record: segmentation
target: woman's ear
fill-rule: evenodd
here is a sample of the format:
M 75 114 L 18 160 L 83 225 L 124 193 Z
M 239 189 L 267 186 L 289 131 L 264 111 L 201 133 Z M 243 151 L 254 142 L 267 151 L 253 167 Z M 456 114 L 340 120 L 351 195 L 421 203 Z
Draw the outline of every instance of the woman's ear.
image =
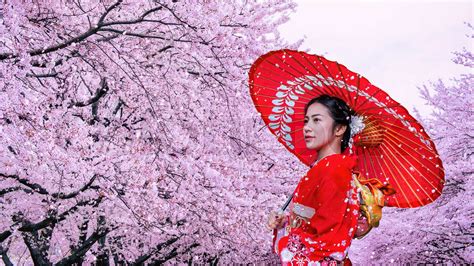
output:
M 336 126 L 336 130 L 335 135 L 339 137 L 339 136 L 343 136 L 345 132 L 346 128 L 347 130 L 347 125 L 342 125 L 340 124 Z

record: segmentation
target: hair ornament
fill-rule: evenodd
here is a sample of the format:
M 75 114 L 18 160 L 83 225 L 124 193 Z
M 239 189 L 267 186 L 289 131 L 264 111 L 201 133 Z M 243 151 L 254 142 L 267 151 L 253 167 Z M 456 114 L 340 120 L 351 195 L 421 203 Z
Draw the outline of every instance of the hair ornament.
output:
M 365 127 L 365 125 L 363 121 L 363 117 L 354 115 L 354 116 L 351 117 L 351 121 L 349 126 L 350 128 L 350 138 L 348 144 L 349 150 L 352 155 L 353 152 L 352 148 L 353 146 L 353 136 L 361 132 Z

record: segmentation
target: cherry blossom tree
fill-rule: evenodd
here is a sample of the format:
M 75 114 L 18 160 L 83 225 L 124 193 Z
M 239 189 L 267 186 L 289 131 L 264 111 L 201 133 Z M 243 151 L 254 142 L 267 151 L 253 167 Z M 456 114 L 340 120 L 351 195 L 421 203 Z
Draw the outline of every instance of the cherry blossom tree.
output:
M 297 161 L 284 153 L 269 133 L 264 130 L 248 95 L 247 72 L 252 62 L 260 55 L 270 50 L 283 47 L 297 48 L 300 43 L 286 44 L 278 34 L 277 27 L 288 20 L 288 14 L 296 7 L 291 1 L 271 0 L 254 2 L 240 1 L 120 1 L 7 1 L 1 8 L 0 83 L 0 251 L 4 264 L 78 265 L 82 263 L 117 264 L 250 262 L 271 259 L 271 233 L 264 231 L 265 214 L 278 202 L 282 202 L 290 184 L 285 181 L 294 176 L 299 166 L 291 169 L 277 160 Z M 267 177 L 282 182 L 269 184 Z M 272 153 L 285 154 L 271 158 Z
M 473 237 L 474 233 L 472 222 L 474 218 L 472 198 L 474 154 L 474 123 L 472 119 L 474 107 L 472 98 L 474 85 L 474 77 L 472 70 L 474 59 L 472 52 L 464 48 L 461 52 L 454 52 L 453 62 L 467 67 L 468 74 L 464 74 L 456 78 L 452 78 L 450 84 L 441 80 L 422 86 L 419 90 L 423 99 L 433 107 L 433 111 L 430 117 L 422 117 L 415 108 L 416 119 L 421 122 L 435 143 L 442 159 L 445 172 L 446 183 L 441 196 L 435 201 L 429 205 L 413 209 L 384 209 L 384 216 L 379 227 L 371 232 L 367 237 L 353 243 L 354 262 L 364 264 L 376 264 L 389 262 L 415 264 L 420 263 L 453 264 L 470 264 L 474 263 Z M 473 26 L 467 24 L 471 32 Z M 468 38 L 474 38 L 471 33 Z

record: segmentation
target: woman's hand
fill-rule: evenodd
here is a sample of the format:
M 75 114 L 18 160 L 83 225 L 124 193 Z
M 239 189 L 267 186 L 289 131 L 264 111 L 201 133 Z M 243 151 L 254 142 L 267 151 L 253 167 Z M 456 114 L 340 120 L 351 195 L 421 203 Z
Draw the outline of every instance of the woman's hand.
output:
M 282 228 L 284 225 L 286 216 L 282 213 L 277 212 L 275 211 L 271 211 L 269 215 L 267 221 L 267 225 L 266 225 L 269 230 L 278 229 Z
M 355 233 L 354 238 L 362 237 L 363 236 L 369 232 L 372 228 L 368 223 L 368 221 L 366 217 L 361 214 L 360 214 L 358 218 L 357 228 Z

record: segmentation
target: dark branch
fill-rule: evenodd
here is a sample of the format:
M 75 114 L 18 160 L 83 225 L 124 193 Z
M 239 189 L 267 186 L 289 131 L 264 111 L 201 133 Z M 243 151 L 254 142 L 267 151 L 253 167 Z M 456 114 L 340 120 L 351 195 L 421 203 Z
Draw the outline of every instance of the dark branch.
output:
M 27 193 L 31 193 L 34 191 L 40 194 L 45 195 L 51 195 L 48 191 L 39 184 L 29 182 L 27 179 L 21 178 L 17 175 L 7 175 L 0 173 L 1 177 L 9 178 L 17 180 L 20 183 L 30 188 L 32 190 L 24 189 L 17 187 L 12 187 L 0 190 L 0 196 L 13 191 L 22 190 Z M 62 199 L 68 199 L 76 196 L 80 193 L 90 188 L 98 188 L 91 185 L 99 175 L 94 175 L 89 181 L 88 183 L 78 190 L 67 194 L 62 193 L 55 193 L 51 194 L 52 197 Z
M 22 189 L 24 188 L 18 186 L 16 187 L 11 187 L 0 190 L 0 196 L 2 196 L 8 193 L 15 191 L 22 190 L 28 193 L 32 193 L 32 191 L 27 189 Z
M 5 266 L 13 266 L 13 264 L 9 258 L 7 254 L 8 249 L 6 249 L 1 246 L 0 247 L 0 257 L 1 257 L 3 262 Z
M 165 263 L 167 261 L 177 256 L 178 255 L 177 248 L 175 248 L 164 257 L 159 259 L 154 260 L 149 264 L 152 265 L 161 265 Z M 186 248 L 185 250 L 180 252 L 180 254 L 185 254 L 189 252 L 192 249 L 201 245 L 197 243 L 194 243 Z
M 1 233 L 0 234 L 0 243 L 2 242 L 10 236 L 12 235 L 12 232 L 10 230 L 6 230 L 8 231 L 5 231 Z
M 44 78 L 55 77 L 59 74 L 56 72 L 52 73 L 42 74 L 35 74 L 27 73 L 26 76 L 29 77 Z
M 49 192 L 44 188 L 40 185 L 35 183 L 30 183 L 29 180 L 22 178 L 21 178 L 17 175 L 6 175 L 2 173 L 0 173 L 0 177 L 3 177 L 17 180 L 20 183 L 26 186 L 40 194 L 45 195 L 49 195 Z
M 105 13 L 99 18 L 98 25 L 99 26 L 103 25 L 103 23 L 107 15 L 122 2 L 122 0 L 118 0 L 115 4 L 112 5 L 108 8 L 107 8 Z
M 100 31 L 109 32 L 113 32 L 118 34 L 132 36 L 142 38 L 158 39 L 163 40 L 172 40 L 178 42 L 190 43 L 195 42 L 191 40 L 173 39 L 155 35 L 151 35 L 139 33 L 130 32 L 125 30 L 119 30 L 111 28 L 101 28 Z M 206 42 L 198 42 L 202 44 L 208 45 L 208 43 Z
M 148 253 L 148 254 L 140 256 L 132 265 L 144 265 L 144 262 L 154 255 L 154 254 L 158 252 L 162 249 L 176 242 L 180 237 L 173 237 L 175 238 L 171 238 L 164 242 L 159 244 Z
M 67 218 L 67 216 L 73 213 L 78 210 L 79 207 L 83 206 L 90 205 L 94 207 L 97 207 L 102 200 L 103 196 L 98 197 L 100 198 L 94 199 L 88 199 L 90 200 L 81 201 L 74 206 L 62 213 L 58 215 L 52 215 L 45 219 L 37 223 L 32 223 L 28 221 L 23 221 L 23 226 L 22 226 L 17 230 L 24 232 L 30 232 L 39 230 L 43 228 L 45 228 L 53 224 L 55 224 Z
M 74 43 L 78 43 L 86 39 L 97 32 L 99 28 L 96 27 L 92 28 L 82 34 L 71 39 L 63 43 L 58 44 L 42 49 L 36 49 L 29 52 L 30 56 L 34 56 L 51 52 L 64 48 Z M 8 53 L 3 53 L 5 54 L 0 54 L 0 60 L 15 58 L 19 56 L 18 54 Z
M 118 21 L 102 23 L 101 26 L 122 25 L 131 24 L 134 24 L 139 23 L 144 21 L 145 17 L 153 12 L 158 11 L 162 9 L 162 7 L 158 7 L 149 10 L 144 13 L 138 18 L 134 20 L 124 21 Z
M 71 106 L 82 107 L 90 105 L 95 103 L 100 100 L 101 96 L 102 97 L 108 92 L 109 88 L 105 78 L 103 77 L 102 76 L 100 84 L 100 88 L 96 90 L 96 94 L 91 98 L 88 100 L 84 102 L 74 102 L 69 105 Z
M 49 53 L 66 47 L 74 43 L 78 43 L 97 33 L 107 15 L 117 6 L 123 1 L 119 0 L 113 5 L 109 7 L 106 11 L 100 18 L 98 22 L 96 27 L 91 27 L 85 32 L 81 34 L 62 43 L 51 46 L 46 48 L 37 49 L 27 52 L 32 56 Z M 18 54 L 8 53 L 0 54 L 0 60 L 15 58 L 19 56 Z
M 193 26 L 186 22 L 182 19 L 171 9 L 167 6 L 159 2 L 156 2 L 160 5 L 166 8 L 178 21 L 186 25 L 190 28 L 194 30 L 195 32 L 197 29 L 197 27 L 195 26 Z
M 63 259 L 56 264 L 56 266 L 69 265 L 71 265 L 82 260 L 82 258 L 89 249 L 100 239 L 105 236 L 111 231 L 114 229 L 107 228 L 103 228 L 94 232 L 90 237 L 86 239 L 82 245 L 75 250 L 74 251 L 71 255 Z
M 235 23 L 237 24 L 220 24 L 220 26 L 225 27 L 235 27 L 233 28 L 240 27 L 246 28 L 249 26 L 245 24 Z
M 78 190 L 74 192 L 68 193 L 70 194 L 58 193 L 53 193 L 52 196 L 53 197 L 61 199 L 68 199 L 72 198 L 76 196 L 80 193 L 85 191 L 86 190 L 91 187 L 92 183 L 95 181 L 98 176 L 97 174 L 93 174 L 95 175 L 90 179 L 88 183 Z

